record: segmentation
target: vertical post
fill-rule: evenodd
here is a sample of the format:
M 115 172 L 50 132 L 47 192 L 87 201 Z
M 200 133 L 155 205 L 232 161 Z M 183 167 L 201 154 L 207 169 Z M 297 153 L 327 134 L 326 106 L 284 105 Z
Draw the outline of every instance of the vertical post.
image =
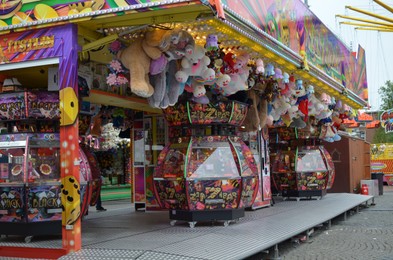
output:
M 81 205 L 79 177 L 79 148 L 78 115 L 79 111 L 78 88 L 78 56 L 77 29 L 76 25 L 66 25 L 59 36 L 62 37 L 62 54 L 59 65 L 60 111 L 61 115 L 60 126 L 60 156 L 61 166 L 60 170 L 61 174 L 61 199 L 63 211 L 62 214 L 62 244 L 67 253 L 70 253 L 81 249 Z

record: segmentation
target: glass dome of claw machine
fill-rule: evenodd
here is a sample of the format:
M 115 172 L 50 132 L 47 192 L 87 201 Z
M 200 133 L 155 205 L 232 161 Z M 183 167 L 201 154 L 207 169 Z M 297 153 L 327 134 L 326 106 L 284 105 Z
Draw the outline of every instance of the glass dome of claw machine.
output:
M 316 197 L 319 199 L 326 195 L 326 190 L 332 186 L 334 179 L 334 165 L 330 155 L 323 146 L 298 146 L 295 151 L 279 151 L 275 156 L 272 167 L 274 175 L 274 181 L 277 189 L 281 191 L 283 197 L 294 197 L 298 200 L 301 198 L 309 198 Z
M 244 209 L 251 206 L 256 196 L 258 185 L 257 165 L 249 148 L 237 135 L 237 129 L 242 123 L 247 113 L 247 105 L 236 101 L 220 101 L 209 104 L 199 104 L 192 102 L 181 102 L 172 107 L 163 110 L 170 127 L 169 136 L 170 142 L 163 150 L 159 156 L 158 163 L 154 177 L 156 195 L 160 202 L 161 207 L 177 211 L 177 217 L 171 214 L 171 219 L 191 221 L 206 220 L 228 220 L 244 216 Z

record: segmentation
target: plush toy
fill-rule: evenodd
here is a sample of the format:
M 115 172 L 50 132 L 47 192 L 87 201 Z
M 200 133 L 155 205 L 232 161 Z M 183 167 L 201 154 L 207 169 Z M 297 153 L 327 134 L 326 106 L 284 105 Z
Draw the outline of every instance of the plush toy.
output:
M 291 95 L 291 89 L 289 83 L 289 78 L 290 78 L 288 73 L 284 72 L 283 75 L 283 79 L 282 77 L 281 83 L 278 84 L 279 88 L 280 94 L 287 97 L 290 95 Z
M 189 86 L 188 91 L 193 92 L 194 98 L 199 99 L 207 92 L 203 91 L 205 82 L 211 82 L 215 80 L 215 71 L 207 66 L 210 64 L 210 59 L 205 55 L 205 51 L 202 46 L 196 45 L 192 53 L 190 54 L 186 53 L 185 57 L 181 60 L 181 69 L 176 72 L 175 76 L 178 82 L 183 83 L 187 83 Z M 207 100 L 203 99 L 204 103 Z
M 151 60 L 159 59 L 165 49 L 161 49 L 159 45 L 162 45 L 163 35 L 167 32 L 164 30 L 154 30 L 146 32 L 146 33 L 144 38 L 138 38 L 125 49 L 118 51 L 117 57 L 130 72 L 130 87 L 132 92 L 141 97 L 150 97 L 154 92 L 154 87 L 150 84 L 148 75 L 150 70 L 150 66 Z
M 308 85 L 306 90 L 309 98 L 308 99 L 308 109 L 309 107 L 308 114 L 311 116 L 316 116 L 320 114 L 320 113 L 325 107 L 321 102 L 315 95 L 314 87 L 312 85 Z
M 332 121 L 330 121 L 321 126 L 321 132 L 319 138 L 327 142 L 341 141 L 341 137 L 338 133 L 337 130 L 333 125 Z
M 193 51 L 195 46 L 195 42 L 193 36 L 187 32 L 181 29 L 173 29 L 175 30 L 167 31 L 167 32 L 163 37 L 163 41 L 161 41 L 161 43 L 160 48 L 174 54 L 179 57 L 184 57 L 186 54 L 191 55 Z M 166 44 L 170 44 L 167 47 Z
M 249 56 L 246 52 L 241 54 L 237 55 L 235 60 L 233 63 L 233 67 L 228 75 L 230 76 L 231 80 L 228 85 L 228 87 L 224 88 L 223 95 L 226 96 L 232 95 L 238 91 L 243 90 L 248 90 L 248 85 L 249 69 L 247 63 L 248 65 Z
M 221 73 L 229 75 L 234 73 L 234 68 L 236 56 L 234 53 L 230 52 L 229 52 L 225 54 L 223 58 L 223 62 L 222 66 L 220 70 Z
M 265 72 L 265 76 L 267 77 L 271 77 L 275 75 L 274 67 L 273 64 L 270 63 L 266 65 Z
M 306 90 L 303 85 L 303 81 L 299 79 L 297 80 L 296 81 L 296 89 L 294 92 L 294 94 L 297 98 L 296 105 L 298 105 L 298 110 L 303 114 L 301 115 L 305 117 L 305 121 L 307 121 L 308 113 L 308 103 L 309 105 L 308 96 Z
M 266 126 L 268 115 L 268 103 L 266 99 L 261 98 L 258 94 L 258 92 L 252 89 L 248 91 L 246 91 L 250 100 L 251 100 L 251 104 L 248 111 L 247 115 L 243 123 L 245 132 L 246 131 L 255 131 L 261 129 Z M 243 91 L 238 91 L 241 92 Z
M 331 101 L 330 96 L 325 93 L 322 93 L 319 99 L 320 99 L 321 103 L 320 103 L 323 107 L 319 114 L 315 115 L 318 120 L 323 124 L 327 122 L 327 121 L 331 121 L 331 116 L 333 112 L 330 108 L 329 110 L 330 99 Z
M 277 121 L 281 119 L 279 118 L 286 113 L 287 113 L 291 106 L 288 101 L 287 98 L 281 95 L 277 95 L 279 96 L 276 96 L 272 103 L 272 108 L 269 114 L 272 118 L 273 121 Z
M 191 35 L 185 31 L 174 29 L 176 30 L 168 31 L 163 37 L 163 44 L 169 43 L 169 48 L 161 57 L 164 56 L 166 61 L 165 66 L 159 73 L 154 73 L 150 70 L 150 81 L 155 90 L 154 94 L 150 97 L 148 99 L 150 106 L 158 108 L 167 108 L 168 106 L 172 106 L 177 103 L 179 95 L 184 92 L 184 83 L 181 83 L 176 80 L 175 75 L 178 70 L 177 61 L 185 56 L 186 53 L 192 54 L 194 46 L 194 42 Z M 154 64 L 158 64 L 157 67 L 162 66 L 158 63 L 160 59 L 156 60 L 152 60 L 150 69 L 153 65 Z M 168 48 L 167 46 L 161 46 L 161 48 Z
M 283 83 L 288 84 L 289 83 L 289 79 L 290 77 L 288 73 L 284 72 L 283 75 Z
M 154 86 L 155 90 L 154 94 L 148 98 L 149 105 L 152 107 L 165 109 L 169 106 L 172 106 L 176 104 L 178 100 L 178 98 L 182 91 L 182 84 L 177 81 L 175 77 L 175 74 L 178 70 L 177 60 L 171 60 L 167 65 L 165 69 L 162 73 L 155 75 L 150 75 L 150 83 Z
M 205 48 L 207 51 L 210 51 L 219 49 L 218 42 L 218 36 L 215 34 L 209 34 L 206 39 L 206 43 Z
M 280 80 L 284 78 L 283 73 L 282 75 L 282 70 L 279 68 L 275 68 L 274 71 L 275 72 L 274 77 L 276 80 Z
M 264 74 L 265 70 L 264 67 L 264 63 L 262 59 L 258 58 L 255 63 L 256 67 L 256 73 L 259 74 Z
M 227 88 L 230 81 L 231 81 L 231 77 L 229 75 L 220 73 L 216 76 L 216 79 L 211 86 L 211 90 L 214 94 L 218 95 L 219 93 L 220 95 L 224 93 L 226 86 Z
M 309 66 L 308 64 L 306 52 L 303 49 L 301 52 L 300 50 L 300 55 L 302 58 L 301 68 L 305 70 L 305 71 L 309 71 Z

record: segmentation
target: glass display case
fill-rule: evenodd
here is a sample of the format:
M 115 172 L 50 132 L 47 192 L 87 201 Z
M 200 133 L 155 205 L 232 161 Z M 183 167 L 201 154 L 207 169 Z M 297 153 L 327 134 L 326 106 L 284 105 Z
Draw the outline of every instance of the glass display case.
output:
M 0 115 L 1 121 L 0 144 L 0 235 L 24 235 L 29 241 L 33 235 L 46 235 L 61 234 L 62 230 L 61 222 L 62 218 L 60 162 L 60 138 L 59 129 L 60 125 L 59 102 L 59 92 L 39 91 L 23 91 L 25 92 L 5 93 L 0 93 Z M 90 198 L 89 183 L 91 179 L 91 173 L 84 156 L 80 153 L 81 163 L 80 189 L 81 200 Z M 85 201 L 79 214 L 83 214 L 87 209 Z
M 19 133 L 21 134 L 3 135 L 0 136 L 0 147 L 1 167 L 3 170 L 0 185 L 0 229 L 1 234 L 13 234 L 18 235 L 37 234 L 46 234 L 61 233 L 61 220 L 62 214 L 60 192 L 60 161 L 59 134 L 55 133 Z M 51 222 L 57 224 L 51 225 L 46 222 Z
M 171 107 L 163 111 L 170 126 L 169 133 L 170 142 L 159 154 L 157 166 L 154 175 L 155 192 L 161 207 L 169 210 L 173 225 L 177 220 L 187 220 L 192 228 L 197 221 L 224 220 L 224 225 L 228 225 L 230 221 L 237 219 L 244 216 L 244 208 L 251 207 L 255 199 L 259 183 L 257 165 L 253 155 L 249 148 L 236 134 L 236 127 L 240 125 L 247 111 L 247 106 L 234 101 L 224 102 L 217 104 L 202 105 L 189 102 L 177 104 L 177 107 Z
M 326 194 L 326 190 L 331 186 L 334 180 L 334 166 L 330 156 L 326 149 L 322 146 L 300 146 L 293 150 L 289 149 L 287 150 L 279 151 L 275 154 L 272 164 L 273 180 L 277 189 L 281 191 L 283 197 L 296 197 L 298 200 L 302 197 L 309 198 L 314 197 L 321 198 Z

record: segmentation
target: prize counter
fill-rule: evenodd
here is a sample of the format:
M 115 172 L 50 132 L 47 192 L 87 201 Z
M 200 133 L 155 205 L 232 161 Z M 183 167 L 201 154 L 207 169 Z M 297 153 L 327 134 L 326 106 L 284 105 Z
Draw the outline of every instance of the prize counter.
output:
M 161 207 L 169 210 L 172 226 L 179 220 L 188 221 L 191 228 L 199 221 L 208 221 L 223 220 L 225 227 L 231 221 L 244 217 L 244 209 L 250 207 L 254 202 L 257 192 L 259 183 L 257 166 L 252 153 L 245 143 L 236 134 L 236 129 L 243 121 L 247 112 L 247 105 L 234 101 L 220 101 L 216 103 L 204 105 L 191 102 L 181 103 L 164 110 L 165 117 L 170 127 L 169 135 L 170 142 L 159 155 L 158 162 L 154 176 L 155 192 Z

